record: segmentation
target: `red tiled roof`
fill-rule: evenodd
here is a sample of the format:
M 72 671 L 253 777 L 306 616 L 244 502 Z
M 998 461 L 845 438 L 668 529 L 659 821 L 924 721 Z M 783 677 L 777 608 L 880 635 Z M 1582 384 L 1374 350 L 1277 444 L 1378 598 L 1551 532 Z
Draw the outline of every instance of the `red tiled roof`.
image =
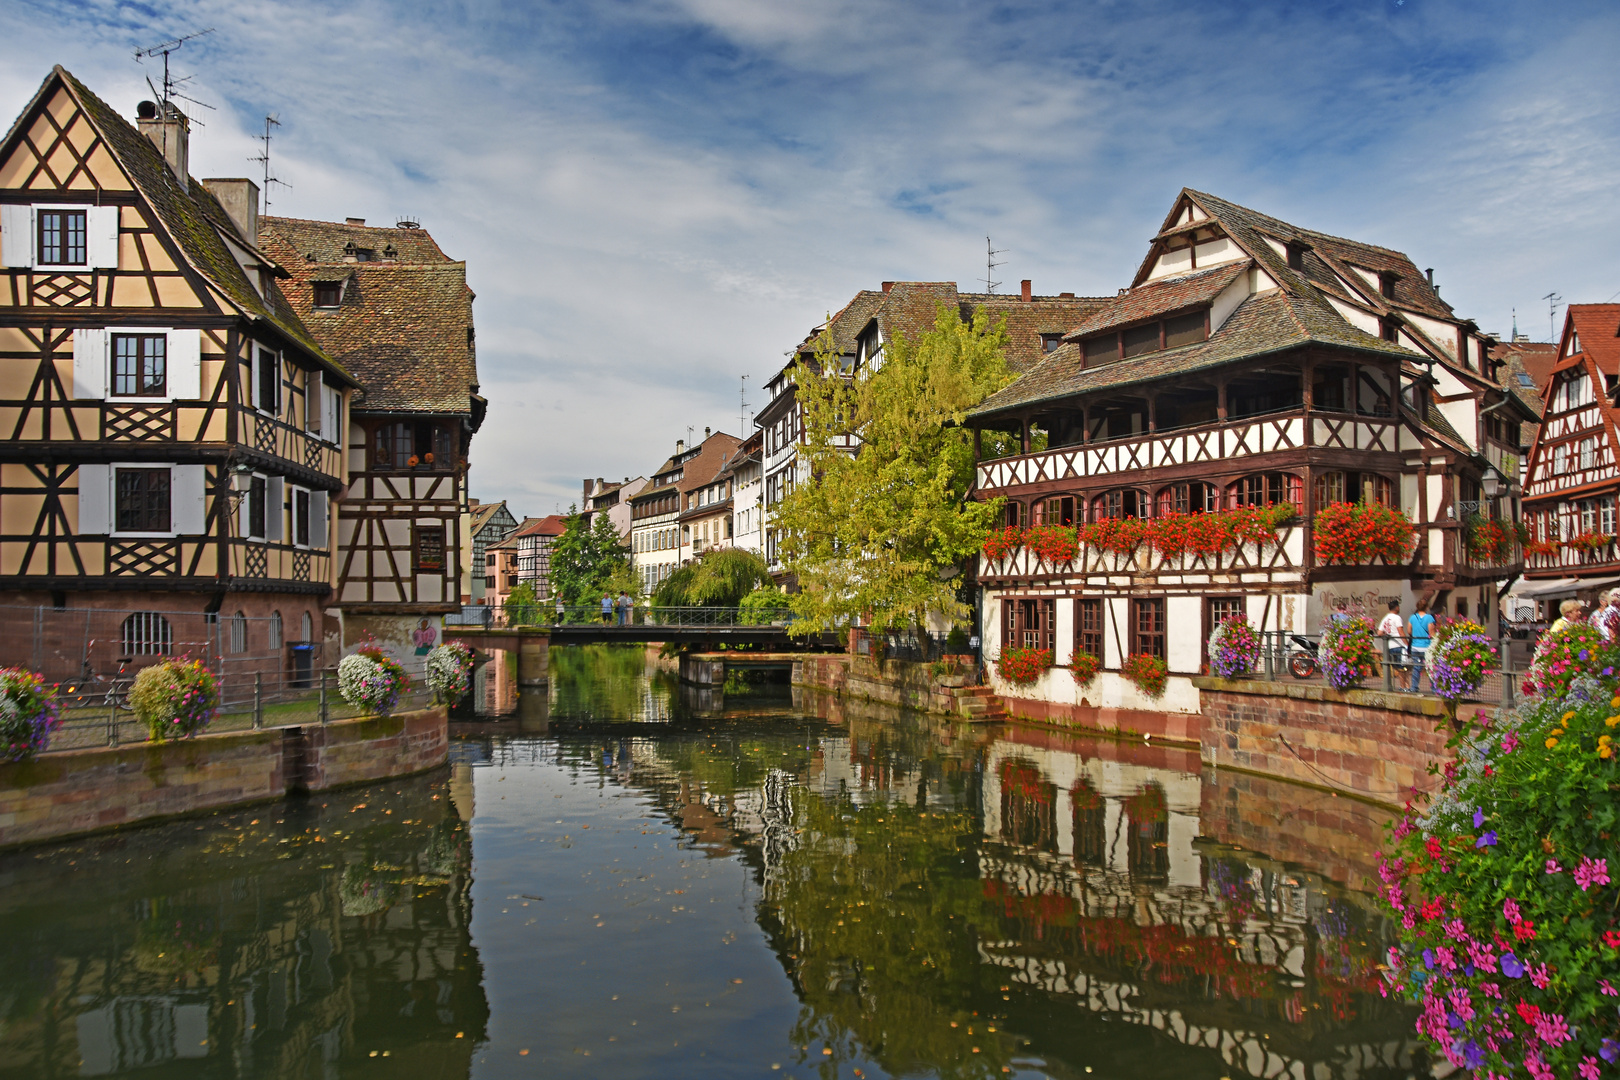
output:
M 1620 304 L 1570 304 L 1567 310 L 1569 319 L 1579 337 L 1580 349 L 1595 361 L 1605 375 L 1620 375 Z
M 1088 335 L 1173 312 L 1209 303 L 1237 278 L 1252 267 L 1252 260 L 1244 259 L 1237 262 L 1146 283 L 1129 290 L 1103 305 L 1066 335 L 1066 340 L 1077 340 Z

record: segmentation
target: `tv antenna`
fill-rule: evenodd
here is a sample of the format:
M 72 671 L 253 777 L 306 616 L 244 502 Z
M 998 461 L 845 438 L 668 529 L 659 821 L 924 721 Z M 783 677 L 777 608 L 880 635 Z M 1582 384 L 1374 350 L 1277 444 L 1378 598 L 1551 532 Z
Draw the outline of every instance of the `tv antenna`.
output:
M 286 183 L 271 175 L 270 158 L 271 126 L 281 126 L 279 121 L 274 115 L 266 115 L 264 135 L 255 137 L 263 141 L 264 149 L 259 155 L 250 156 L 249 160 L 261 163 L 263 167 L 263 213 L 268 217 L 270 205 L 270 184 L 279 184 L 290 189 L 291 185 Z
M 745 438 L 748 427 L 746 417 L 748 405 L 745 399 L 748 375 L 744 374 L 741 378 L 739 392 L 739 427 Z
M 994 260 L 995 255 L 1005 253 L 1005 249 L 994 249 L 991 243 L 991 239 L 988 235 L 986 239 L 987 255 L 987 276 L 984 280 L 987 287 L 986 291 L 993 294 L 1001 282 L 992 280 L 995 268 L 1005 263 Z
M 1549 341 L 1556 343 L 1557 339 L 1555 326 L 1556 310 L 1563 299 L 1561 295 L 1553 291 L 1543 297 L 1549 303 Z
M 169 60 L 171 53 L 179 50 L 187 41 L 194 40 L 215 32 L 213 28 L 208 28 L 134 52 L 136 62 L 162 55 L 164 68 L 161 92 L 147 79 L 149 86 L 159 98 L 163 108 L 162 116 L 166 120 L 168 116 L 168 104 L 171 98 L 178 98 L 213 111 L 214 106 L 191 97 L 177 89 L 190 81 L 194 76 L 176 77 L 172 75 Z

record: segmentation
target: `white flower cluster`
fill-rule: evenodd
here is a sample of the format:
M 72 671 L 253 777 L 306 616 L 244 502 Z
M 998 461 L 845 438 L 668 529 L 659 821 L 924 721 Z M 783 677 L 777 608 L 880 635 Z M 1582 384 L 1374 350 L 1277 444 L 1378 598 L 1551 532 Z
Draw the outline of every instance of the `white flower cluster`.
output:
M 472 663 L 472 652 L 460 642 L 438 646 L 428 653 L 425 662 L 425 681 L 439 703 L 453 704 L 466 694 L 469 688 Z
M 380 713 L 391 707 L 398 694 L 393 681 L 383 666 L 367 656 L 356 653 L 343 658 L 338 665 L 337 676 L 339 691 L 349 704 L 369 713 Z

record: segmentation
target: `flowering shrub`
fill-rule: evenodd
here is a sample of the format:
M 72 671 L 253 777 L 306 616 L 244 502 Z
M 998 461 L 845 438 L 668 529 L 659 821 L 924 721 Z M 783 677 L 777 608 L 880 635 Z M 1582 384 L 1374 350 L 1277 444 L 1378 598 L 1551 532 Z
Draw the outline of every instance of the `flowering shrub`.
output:
M 1054 663 L 1054 651 L 1034 648 L 1004 647 L 997 662 L 998 670 L 1003 679 L 1015 685 L 1022 686 L 1033 685 Z
M 51 732 L 60 724 L 55 688 L 46 686 L 41 676 L 20 668 L 2 668 L 0 672 L 0 738 L 4 744 L 4 750 L 0 752 L 0 762 L 15 762 L 27 760 L 46 749 Z
M 1564 541 L 1564 546 L 1572 550 L 1584 553 L 1595 553 L 1608 547 L 1615 539 L 1613 535 L 1590 532 L 1583 532 Z
M 1519 538 L 1513 523 L 1473 515 L 1465 520 L 1467 552 L 1474 558 L 1487 563 L 1503 563 L 1508 561 L 1512 555 L 1514 541 Z
M 1444 768 L 1441 792 L 1421 815 L 1409 806 L 1380 856 L 1381 900 L 1399 918 L 1401 947 L 1388 950 L 1387 991 L 1421 1006 L 1418 1031 L 1456 1067 L 1469 1069 L 1475 1077 L 1599 1078 L 1620 1058 L 1620 931 L 1613 833 L 1620 810 L 1613 734 L 1620 723 L 1620 697 L 1614 697 L 1614 678 L 1587 666 L 1557 693 L 1543 694 L 1482 724 L 1470 722 L 1449 744 L 1458 756 Z
M 1314 530 L 1316 559 L 1324 563 L 1352 564 L 1369 562 L 1376 557 L 1388 563 L 1397 563 L 1406 558 L 1412 546 L 1414 534 L 1412 523 L 1402 512 L 1377 504 L 1338 502 L 1317 511 Z
M 199 660 L 169 659 L 142 670 L 137 674 L 129 694 L 129 703 L 138 720 L 144 724 L 151 740 L 160 741 L 170 738 L 190 738 L 202 731 L 212 719 L 219 706 L 218 677 Z
M 1552 557 L 1557 555 L 1561 549 L 1561 543 L 1555 540 L 1539 541 L 1526 542 L 1523 549 L 1526 557 Z
M 992 531 L 984 542 L 982 550 L 986 558 L 992 561 L 999 561 L 1019 549 L 1023 544 L 1024 530 L 1016 526 L 1008 526 L 1001 529 Z
M 339 663 L 337 675 L 340 694 L 354 707 L 369 715 L 388 715 L 397 704 L 399 696 L 408 684 L 408 677 L 401 666 L 374 644 L 365 644 Z
M 1424 662 L 1432 688 L 1443 699 L 1454 703 L 1476 691 L 1495 662 L 1497 650 L 1481 625 L 1465 618 L 1444 620 L 1435 630 Z
M 1265 507 L 1251 506 L 1238 508 L 1224 512 L 1221 516 L 1225 522 L 1229 533 L 1235 543 L 1275 544 L 1277 540 L 1277 530 L 1284 523 L 1298 514 L 1298 508 L 1291 502 L 1282 502 Z
M 1318 659 L 1327 682 L 1336 689 L 1345 690 L 1354 688 L 1376 671 L 1377 653 L 1373 640 L 1373 627 L 1367 618 L 1343 613 L 1335 613 L 1330 616 L 1321 636 Z
M 1164 660 L 1148 654 L 1132 654 L 1126 659 L 1121 672 L 1142 692 L 1153 698 L 1161 697 L 1166 687 L 1168 670 Z
M 436 704 L 453 705 L 464 696 L 470 687 L 470 678 L 473 657 L 472 650 L 459 641 L 438 646 L 428 653 L 425 662 L 425 682 L 433 693 Z
M 1024 531 L 1023 546 L 1047 563 L 1055 564 L 1072 560 L 1078 552 L 1077 534 L 1074 528 L 1057 525 L 1039 525 Z
M 1224 679 L 1234 679 L 1253 671 L 1259 666 L 1262 643 L 1247 618 L 1240 615 L 1224 619 L 1217 625 L 1208 642 L 1211 673 Z
M 1072 658 L 1070 666 L 1070 672 L 1076 684 L 1080 686 L 1090 685 L 1100 668 L 1100 662 L 1098 658 L 1090 654 L 1077 651 Z
M 1608 678 L 1620 663 L 1620 648 L 1604 639 L 1595 626 L 1585 622 L 1568 624 L 1554 633 L 1544 634 L 1538 642 L 1531 665 L 1526 674 L 1523 685 L 1525 693 L 1561 696 L 1567 692 L 1571 681 L 1584 672 L 1596 672 Z

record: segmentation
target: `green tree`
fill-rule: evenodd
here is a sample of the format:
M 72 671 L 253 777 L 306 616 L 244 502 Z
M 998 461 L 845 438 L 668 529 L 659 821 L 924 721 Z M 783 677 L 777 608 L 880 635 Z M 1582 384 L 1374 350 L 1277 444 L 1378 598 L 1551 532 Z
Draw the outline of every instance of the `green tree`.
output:
M 758 554 L 740 549 L 711 549 L 675 571 L 653 592 L 653 603 L 660 607 L 696 606 L 735 607 L 746 597 L 760 587 L 770 583 L 766 564 Z
M 617 531 L 605 513 L 598 515 L 593 526 L 587 526 L 585 517 L 572 505 L 563 530 L 551 549 L 551 578 L 553 591 L 568 605 L 583 605 L 598 601 L 604 592 L 631 591 L 635 588 L 628 552 L 621 544 Z
M 898 334 L 886 342 L 880 368 L 843 376 L 830 337 L 823 335 L 813 364 L 798 364 L 793 372 L 805 423 L 800 452 L 815 480 L 795 487 L 776 510 L 784 566 L 798 577 L 794 632 L 804 634 L 832 628 L 860 615 L 882 630 L 921 624 L 929 613 L 959 618 L 967 608 L 957 597 L 952 570 L 978 550 L 1000 512 L 1000 503 L 969 501 L 974 467 L 972 432 L 961 426 L 968 410 L 1012 380 L 1004 362 L 1005 319 L 992 325 L 982 312 L 966 325 L 953 307 L 939 305 L 934 326 L 913 342 Z M 858 433 L 860 448 L 853 456 L 839 444 L 847 434 Z
M 535 625 L 545 616 L 536 595 L 533 583 L 525 581 L 517 585 L 511 590 L 505 603 L 505 610 L 509 623 L 516 625 Z

